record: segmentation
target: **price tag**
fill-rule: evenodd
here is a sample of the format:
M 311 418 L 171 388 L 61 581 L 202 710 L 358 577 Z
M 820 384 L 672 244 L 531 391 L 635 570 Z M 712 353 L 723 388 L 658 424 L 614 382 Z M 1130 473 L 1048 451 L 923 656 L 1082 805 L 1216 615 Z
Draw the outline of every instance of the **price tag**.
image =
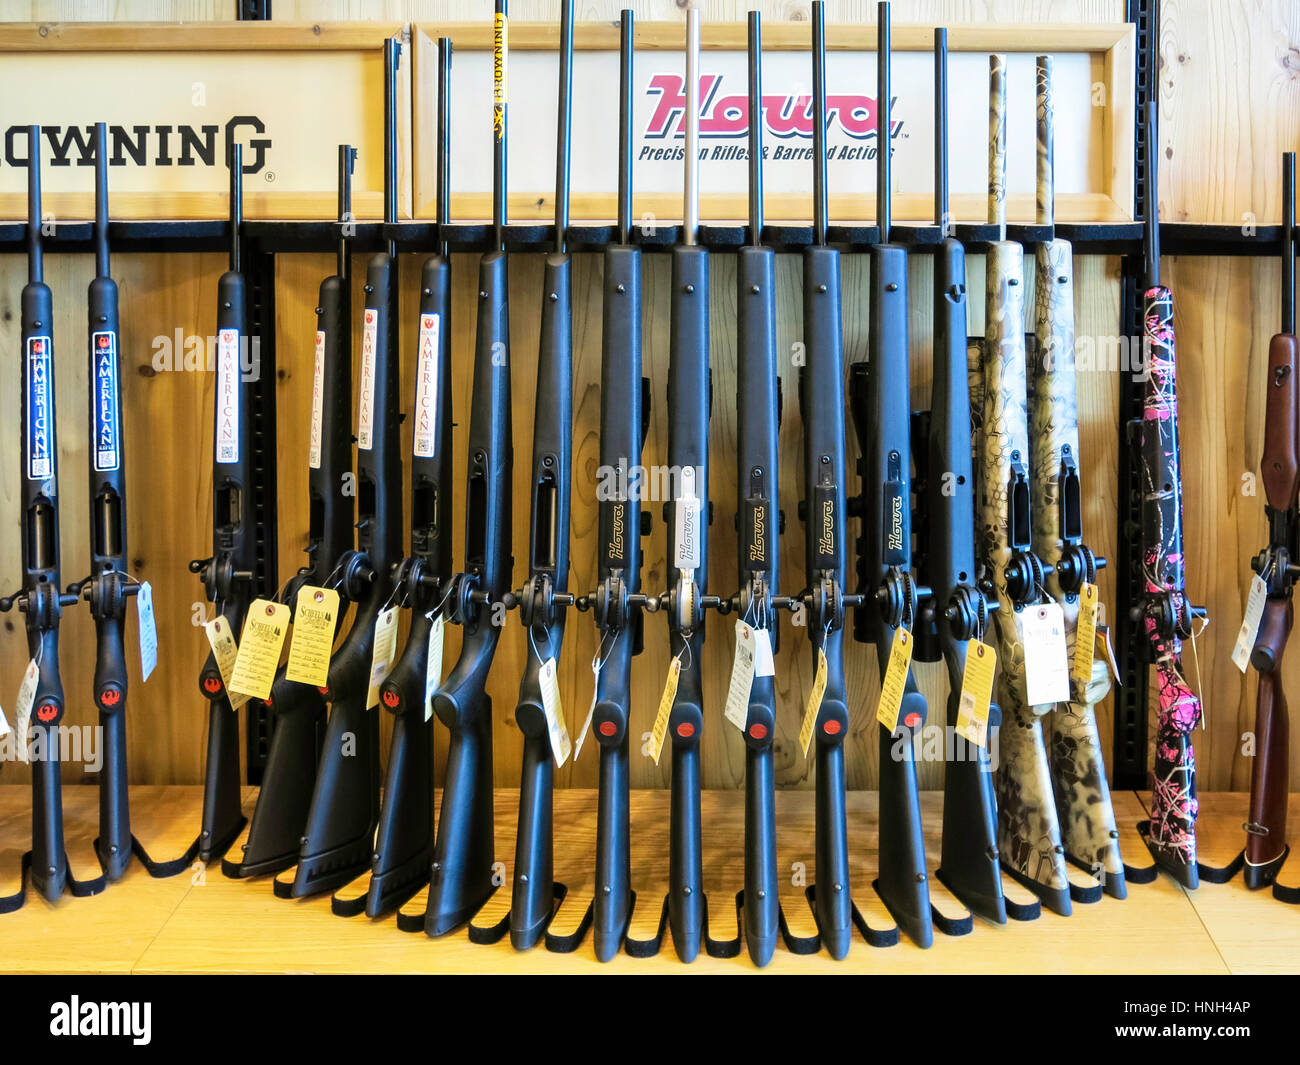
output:
M 340 598 L 337 590 L 305 585 L 300 588 L 297 596 L 285 676 L 288 680 L 320 687 L 327 686 Z
M 219 616 L 213 620 L 205 624 L 204 628 L 212 650 L 215 663 L 222 680 L 231 709 L 236 710 L 248 701 L 248 696 L 232 690 L 231 677 L 238 650 L 234 636 L 224 616 Z
M 443 655 L 445 632 L 445 616 L 440 612 L 433 620 L 430 633 L 426 662 L 424 706 L 424 720 L 428 721 L 432 716 L 433 712 L 431 701 L 434 693 L 442 682 Z
M 1072 659 L 1071 678 L 1080 689 L 1090 684 L 1093 668 L 1099 600 L 1097 586 L 1084 582 L 1079 593 L 1079 613 L 1076 626 L 1075 643 Z
M 575 762 L 579 756 L 586 737 L 590 730 L 598 697 L 599 674 L 603 664 L 599 657 L 595 657 L 592 662 L 593 682 L 593 690 L 591 702 L 574 750 L 573 758 Z
M 563 766 L 572 751 L 572 746 L 562 708 L 556 673 L 556 664 L 554 658 L 547 658 L 539 670 L 539 682 L 551 748 L 557 767 Z
M 732 670 L 724 708 L 724 717 L 743 732 L 746 726 L 749 697 L 755 672 L 756 654 L 755 630 L 743 621 L 736 621 L 736 644 Z
M 666 681 L 659 704 L 653 728 L 650 755 L 657 766 L 659 764 L 670 715 L 678 685 L 681 667 L 680 657 L 675 656 L 670 664 Z
M 381 611 L 376 620 L 375 624 L 369 689 L 367 695 L 366 709 L 370 709 L 378 704 L 380 686 L 389 673 L 396 651 L 398 610 L 395 605 Z
M 1252 580 L 1248 597 L 1245 614 L 1232 654 L 1232 661 L 1243 674 L 1247 671 L 1250 659 L 1250 655 L 1255 643 L 1267 600 L 1268 589 L 1266 582 L 1257 574 Z
M 138 624 L 142 681 L 147 681 L 156 667 L 158 660 L 158 648 L 156 624 L 151 584 L 144 581 L 139 587 L 136 598 L 136 608 Z
M 968 641 L 960 695 L 956 732 L 977 747 L 987 747 L 987 728 L 997 661 L 997 655 L 993 647 L 974 638 Z
M 290 612 L 287 605 L 258 598 L 250 605 L 241 635 L 238 650 L 228 686 L 231 690 L 262 700 L 269 697 L 290 621 Z
M 765 677 L 774 676 L 775 672 L 774 656 L 772 650 L 770 631 L 764 628 L 754 629 L 754 653 L 755 657 L 754 672 L 755 677 Z
M 878 722 L 891 733 L 895 731 L 913 654 L 914 640 L 911 633 L 906 628 L 897 628 L 895 633 L 884 677 L 876 715 Z
M 29 754 L 28 745 L 31 714 L 39 680 L 39 668 L 35 660 L 31 658 L 22 679 L 15 709 L 16 746 L 19 759 L 25 763 L 29 762 Z
M 817 718 L 824 697 L 827 681 L 827 660 L 823 649 L 820 646 L 817 650 L 817 663 L 813 685 L 807 701 L 799 735 L 799 740 L 804 757 L 806 758 Z
M 7 718 L 4 713 L 2 708 L 0 708 L 0 738 L 9 735 L 11 731 Z
M 1108 665 L 1116 683 L 1122 685 L 1122 681 L 1119 675 L 1118 668 L 1111 639 L 1109 626 L 1100 623 L 1097 628 L 1097 643 Z
M 1043 603 L 1025 607 L 1016 617 L 1024 650 L 1026 699 L 1030 707 L 1067 702 L 1070 697 L 1069 658 L 1067 653 L 1063 611 L 1057 603 Z

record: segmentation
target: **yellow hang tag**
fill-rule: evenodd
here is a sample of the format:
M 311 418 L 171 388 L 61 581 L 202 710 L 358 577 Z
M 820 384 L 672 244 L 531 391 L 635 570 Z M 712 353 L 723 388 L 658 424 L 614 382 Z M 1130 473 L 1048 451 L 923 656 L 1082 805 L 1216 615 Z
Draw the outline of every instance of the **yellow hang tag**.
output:
M 398 608 L 394 606 L 380 611 L 375 623 L 372 658 L 366 708 L 370 709 L 378 704 L 380 686 L 389 673 L 396 652 Z
M 445 629 L 445 617 L 440 612 L 433 620 L 430 633 L 426 662 L 426 669 L 424 703 L 424 720 L 429 721 L 433 712 L 431 701 L 434 693 L 441 684 L 442 676 Z
M 1096 585 L 1084 582 L 1079 593 L 1079 608 L 1072 661 L 1071 679 L 1081 688 L 1089 684 L 1091 680 L 1093 668 L 1099 600 Z
M 320 687 L 327 686 L 340 597 L 336 590 L 304 585 L 297 595 L 285 675 L 288 680 Z
M 562 707 L 556 673 L 556 663 L 554 658 L 547 658 L 539 670 L 539 683 L 552 753 L 558 768 L 563 765 L 572 751 L 572 742 L 568 733 Z
M 825 692 L 827 681 L 827 662 L 823 648 L 819 647 L 816 671 L 812 688 L 807 701 L 799 735 L 799 740 L 804 757 L 806 758 L 815 726 L 816 721 Z
M 234 691 L 231 684 L 232 673 L 238 650 L 234 635 L 225 617 L 220 615 L 213 620 L 205 624 L 204 628 L 211 647 L 216 665 L 224 686 L 231 709 L 236 710 L 248 701 L 248 696 Z
M 657 766 L 659 764 L 673 704 L 678 686 L 681 667 L 680 657 L 675 656 L 670 664 L 666 681 L 658 708 L 652 732 L 651 747 L 649 753 Z
M 956 732 L 977 747 L 987 747 L 987 729 L 992 693 L 996 670 L 997 656 L 993 647 L 974 638 L 968 641 L 960 695 Z
M 228 686 L 230 690 L 261 700 L 269 698 L 285 639 L 289 630 L 290 612 L 287 605 L 257 598 L 250 606 L 246 616 Z
M 879 723 L 891 733 L 895 731 L 912 658 L 914 641 L 911 633 L 905 628 L 896 629 L 886 670 L 882 683 L 881 693 L 876 716 Z

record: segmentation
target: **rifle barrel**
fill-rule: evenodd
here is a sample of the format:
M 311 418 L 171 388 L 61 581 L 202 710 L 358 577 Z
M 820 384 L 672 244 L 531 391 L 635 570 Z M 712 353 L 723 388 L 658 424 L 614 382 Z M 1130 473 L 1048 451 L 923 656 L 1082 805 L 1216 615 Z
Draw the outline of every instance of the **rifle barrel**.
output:
M 1144 180 L 1144 194 L 1146 209 L 1146 225 L 1144 231 L 1144 263 L 1147 289 L 1160 287 L 1160 250 L 1158 196 L 1159 192 L 1158 169 L 1158 147 L 1156 143 L 1158 126 L 1158 101 L 1150 100 L 1143 118 L 1146 144 L 1146 164 Z
M 450 222 L 450 94 L 453 45 L 451 38 L 445 37 L 439 39 L 439 61 L 437 139 L 437 165 L 436 180 L 437 188 L 438 254 L 445 258 L 448 253 L 448 243 L 445 238 L 444 227 Z
M 620 88 L 619 113 L 618 227 L 619 243 L 626 246 L 629 242 L 632 205 L 632 92 L 634 53 L 634 13 L 626 8 L 620 14 Z
M 566 250 L 566 232 L 569 224 L 570 204 L 570 159 L 573 28 L 573 0 L 564 0 L 561 16 L 561 30 L 558 119 L 556 157 L 555 251 L 562 255 Z
M 941 236 L 947 238 L 949 231 L 948 215 L 949 199 L 948 168 L 948 66 L 947 28 L 939 27 L 934 30 L 935 80 L 935 136 L 934 155 L 935 223 L 941 230 Z
M 891 130 L 890 115 L 891 81 L 890 6 L 887 0 L 878 3 L 877 48 L 877 212 L 880 243 L 889 243 L 891 224 Z
M 812 117 L 814 162 L 814 196 L 813 213 L 814 241 L 819 247 L 827 243 L 828 211 L 826 139 L 825 33 L 824 18 L 824 5 L 822 0 L 815 0 L 812 11 L 813 113 Z
M 338 217 L 340 224 L 340 231 L 337 255 L 337 276 L 346 283 L 350 277 L 350 264 L 346 226 L 352 219 L 351 194 L 351 180 L 356 157 L 356 149 L 348 145 L 340 145 L 338 149 Z
M 237 143 L 232 146 L 230 164 L 230 194 L 229 199 L 231 238 L 229 261 L 229 270 L 234 273 L 241 273 L 242 182 L 242 145 Z
M 683 244 L 693 246 L 697 243 L 699 224 L 699 195 L 698 182 L 699 160 L 699 72 L 700 18 L 699 9 L 693 5 L 687 8 L 685 146 Z
M 95 172 L 96 208 L 94 228 L 94 238 L 96 261 L 96 278 L 106 278 L 110 276 L 108 232 L 109 217 L 108 206 L 108 191 L 107 128 L 105 123 L 99 122 L 95 126 L 96 141 Z
M 40 155 L 40 143 L 41 127 L 37 125 L 28 126 L 29 159 L 28 164 L 28 249 L 29 283 L 39 283 L 43 281 L 43 248 L 41 227 L 42 223 Z
M 390 225 L 397 222 L 397 100 L 396 81 L 401 51 L 400 42 L 395 38 L 388 38 L 385 43 L 385 145 L 384 149 L 385 195 L 384 221 Z M 388 255 L 396 256 L 396 243 L 391 237 L 388 241 Z
M 749 224 L 751 245 L 758 246 L 762 245 L 763 225 L 762 116 L 761 14 L 757 11 L 750 11 L 748 17 L 748 76 L 749 122 L 748 150 L 749 160 Z
M 1006 241 L 1006 97 L 1006 55 L 992 54 L 990 58 L 989 164 L 988 199 L 988 222 L 998 227 L 997 242 Z
M 1282 323 L 1281 332 L 1292 336 L 1295 332 L 1295 241 L 1294 237 L 1296 222 L 1295 209 L 1296 153 L 1288 152 L 1283 154 L 1283 215 L 1281 297 Z

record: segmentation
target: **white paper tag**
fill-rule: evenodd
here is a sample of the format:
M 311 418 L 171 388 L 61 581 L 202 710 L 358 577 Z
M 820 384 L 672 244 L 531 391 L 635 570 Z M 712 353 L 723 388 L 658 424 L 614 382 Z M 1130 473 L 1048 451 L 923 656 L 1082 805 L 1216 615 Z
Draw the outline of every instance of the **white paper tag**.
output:
M 769 677 L 775 675 L 775 666 L 772 648 L 770 631 L 764 628 L 754 629 L 755 677 Z
M 380 686 L 389 673 L 396 651 L 398 607 L 392 606 L 380 612 L 375 623 L 370 679 L 366 708 L 370 709 L 378 704 Z
M 1 706 L 0 708 L 0 738 L 2 738 L 10 733 L 11 729 Z
M 19 759 L 25 763 L 29 761 L 28 744 L 31 714 L 39 680 L 39 668 L 35 660 L 31 658 L 22 679 L 15 708 L 16 747 Z
M 592 663 L 593 683 L 593 690 L 591 702 L 573 752 L 573 759 L 576 763 L 593 721 L 595 708 L 598 700 L 598 686 L 599 674 L 603 664 L 597 657 Z
M 158 649 L 156 625 L 151 586 L 150 582 L 142 582 L 139 587 L 136 598 L 136 607 L 139 635 L 139 647 L 142 681 L 147 681 L 157 665 L 158 657 Z
M 1242 673 L 1246 673 L 1262 619 L 1267 599 L 1268 588 L 1266 582 L 1257 574 L 1252 580 L 1243 621 L 1231 656 L 1234 663 Z
M 432 716 L 433 712 L 431 701 L 434 693 L 442 683 L 443 653 L 445 634 L 445 616 L 440 612 L 432 621 L 426 663 L 424 706 L 424 720 L 428 721 Z
M 425 313 L 420 315 L 413 442 L 413 452 L 416 457 L 434 457 L 438 408 L 438 354 L 440 346 L 440 318 L 438 314 Z
M 373 424 L 377 351 L 377 319 L 378 313 L 375 309 L 367 308 L 364 313 L 363 338 L 360 369 L 360 395 L 358 399 L 358 447 L 367 450 L 373 449 Z
M 1068 702 L 1070 697 L 1069 676 L 1069 662 L 1062 609 L 1057 603 L 1042 603 L 1025 607 L 1017 616 L 1024 653 L 1027 704 L 1031 706 Z
M 556 664 L 554 658 L 547 658 L 539 670 L 539 682 L 552 753 L 557 767 L 563 766 L 572 751 L 572 743 L 567 730 L 567 726 L 563 713 L 556 674 Z
M 316 332 L 311 417 L 309 435 L 309 467 L 315 469 L 320 469 L 322 458 L 322 432 L 325 366 L 324 362 L 326 334 L 322 329 Z
M 239 459 L 240 390 L 239 343 L 240 333 L 234 329 L 220 329 L 218 333 L 216 381 L 217 394 L 215 432 L 215 462 L 220 463 L 237 463 Z
M 737 621 L 735 626 L 736 638 L 735 652 L 729 686 L 724 709 L 724 718 L 743 732 L 746 726 L 749 699 L 756 666 L 756 649 L 755 630 L 743 621 Z
M 672 566 L 678 570 L 694 571 L 700 566 L 700 524 L 701 506 L 696 490 L 696 472 L 693 466 L 683 466 L 680 472 L 680 494 L 674 504 L 674 551 Z

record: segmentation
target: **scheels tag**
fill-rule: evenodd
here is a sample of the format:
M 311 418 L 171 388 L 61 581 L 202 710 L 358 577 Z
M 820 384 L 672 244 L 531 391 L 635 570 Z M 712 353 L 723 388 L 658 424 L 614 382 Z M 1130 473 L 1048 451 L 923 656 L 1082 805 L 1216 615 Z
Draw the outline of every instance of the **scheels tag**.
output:
M 670 664 L 666 681 L 659 704 L 652 732 L 650 755 L 657 766 L 659 764 L 673 704 L 678 686 L 681 666 L 680 658 L 675 655 Z
M 817 717 L 824 697 L 827 681 L 827 660 L 823 649 L 820 646 L 817 650 L 817 665 L 813 685 L 808 698 L 799 735 L 799 740 L 803 756 L 807 756 Z
M 547 658 L 540 668 L 538 678 L 552 753 L 557 767 L 563 766 L 572 751 L 572 744 L 563 713 L 556 673 L 556 663 L 554 658 Z
M 1093 668 L 1098 610 L 1099 605 L 1097 587 L 1084 581 L 1079 592 L 1079 612 L 1076 625 L 1075 644 L 1072 659 L 1071 678 L 1080 692 L 1091 682 Z
M 724 717 L 743 732 L 746 726 L 749 698 L 755 673 L 756 654 L 754 629 L 743 621 L 737 621 L 735 626 L 736 636 L 736 646 L 729 686 L 724 709 Z
M 896 629 L 882 685 L 876 716 L 878 722 L 892 734 L 896 729 L 913 653 L 914 640 L 910 631 L 901 627 Z
M 389 673 L 396 650 L 398 610 L 396 606 L 390 606 L 379 613 L 375 623 L 369 687 L 367 695 L 366 710 L 378 705 L 380 686 Z
M 221 677 L 229 704 L 232 710 L 237 710 L 249 700 L 247 695 L 233 691 L 231 685 L 231 677 L 238 650 L 234 635 L 224 616 L 219 616 L 204 625 L 218 671 Z
M 1070 698 L 1069 658 L 1067 652 L 1063 610 L 1058 604 L 1052 602 L 1026 606 L 1016 617 L 1024 650 L 1024 668 L 1027 704 L 1032 707 L 1068 702 Z
M 603 664 L 598 656 L 592 661 L 593 687 L 591 702 L 585 719 L 574 749 L 573 758 L 575 762 L 579 756 L 586 737 L 590 730 L 599 693 L 599 675 Z
M 1232 654 L 1232 661 L 1242 673 L 1246 673 L 1266 605 L 1268 592 L 1267 583 L 1257 574 L 1252 580 L 1248 597 L 1245 614 Z
M 775 672 L 774 656 L 772 650 L 770 631 L 765 628 L 754 629 L 754 644 L 755 660 L 754 673 L 755 677 L 767 677 L 774 676 Z
M 287 605 L 257 598 L 248 608 L 228 686 L 230 690 L 261 700 L 269 697 L 290 621 L 290 612 Z
M 31 714 L 39 681 L 39 668 L 35 660 L 31 658 L 25 671 L 20 687 L 15 708 L 15 716 L 16 746 L 19 759 L 26 764 L 29 760 L 28 742 Z
M 139 649 L 141 665 L 141 680 L 147 681 L 156 667 L 158 660 L 158 642 L 151 584 L 143 581 L 139 586 L 136 598 L 136 608 L 139 636 Z
M 956 732 L 974 745 L 982 748 L 987 746 L 987 730 L 993 686 L 996 672 L 997 658 L 995 648 L 972 637 L 968 642 L 960 693 Z
M 430 632 L 426 663 L 424 705 L 424 720 L 428 721 L 433 715 L 432 698 L 442 680 L 443 655 L 445 632 L 445 616 L 440 612 L 433 620 Z
M 303 584 L 297 595 L 285 675 L 287 680 L 319 687 L 327 686 L 340 599 L 336 590 Z

